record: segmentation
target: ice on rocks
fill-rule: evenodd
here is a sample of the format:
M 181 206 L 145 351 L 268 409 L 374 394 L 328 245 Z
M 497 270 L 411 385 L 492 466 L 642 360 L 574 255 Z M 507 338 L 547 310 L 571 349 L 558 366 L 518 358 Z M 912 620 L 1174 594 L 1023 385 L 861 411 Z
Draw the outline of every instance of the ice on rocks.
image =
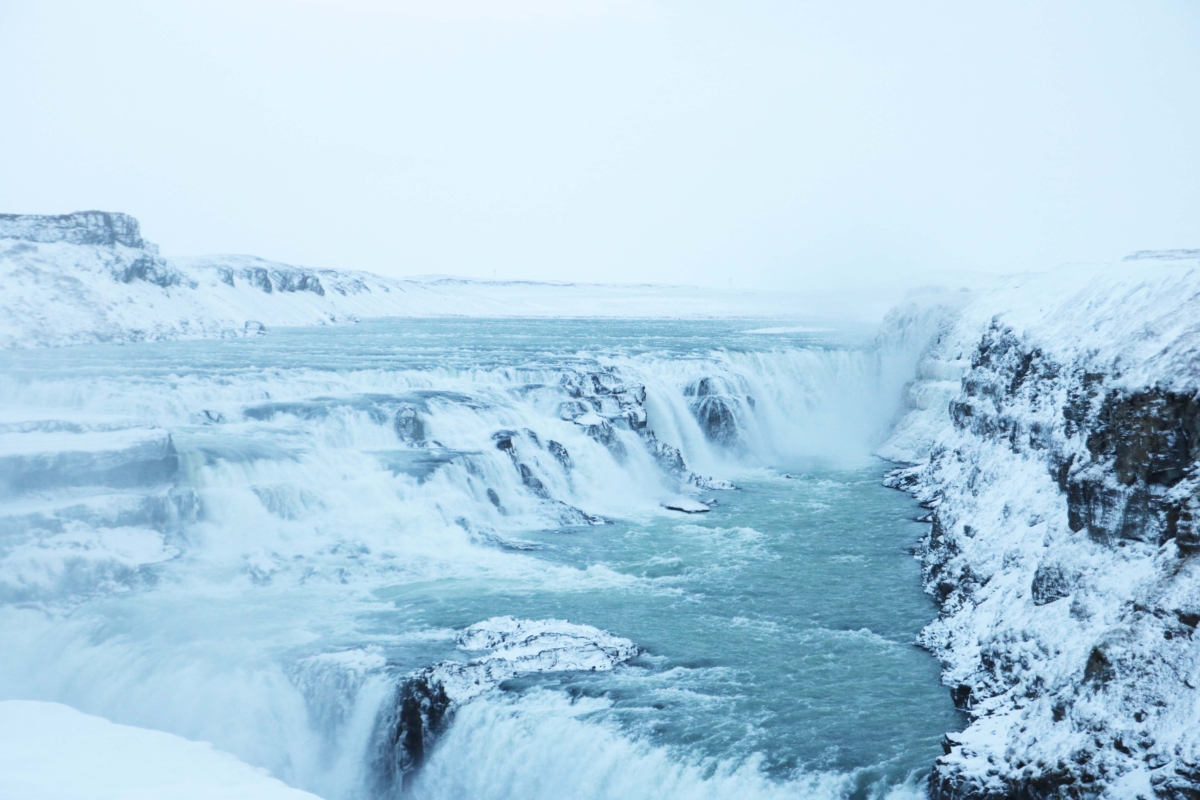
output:
M 415 673 L 400 684 L 394 704 L 379 720 L 380 753 L 377 762 L 377 778 L 382 792 L 407 785 L 451 720 L 456 707 L 498 687 L 502 682 L 521 676 L 554 672 L 609 671 L 635 656 L 639 650 L 631 641 L 592 627 L 560 620 L 525 620 L 506 615 L 479 622 L 461 631 L 456 638 L 458 649 L 479 654 L 467 661 L 447 660 Z
M 690 498 L 681 497 L 668 500 L 663 503 L 664 508 L 689 514 L 710 512 L 710 507 L 704 503 Z

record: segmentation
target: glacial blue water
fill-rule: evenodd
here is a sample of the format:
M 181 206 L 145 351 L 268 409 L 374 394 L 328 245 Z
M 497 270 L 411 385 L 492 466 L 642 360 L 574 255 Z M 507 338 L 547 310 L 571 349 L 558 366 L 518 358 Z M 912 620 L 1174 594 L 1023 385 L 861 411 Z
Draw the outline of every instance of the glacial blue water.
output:
M 794 322 L 482 320 L 374 320 L 349 327 L 279 330 L 257 339 L 94 346 L 0 354 L 0 432 L 13 455 L 0 452 L 9 470 L 45 462 L 69 478 L 36 490 L 10 490 L 0 502 L 0 636 L 12 644 L 0 658 L 0 695 L 63 702 L 112 719 L 206 740 L 327 799 L 373 796 L 380 717 L 405 674 L 456 657 L 454 631 L 498 614 L 588 624 L 634 641 L 642 651 L 632 662 L 605 673 L 550 673 L 516 678 L 462 706 L 407 790 L 417 798 L 656 797 L 873 797 L 917 795 L 944 732 L 961 726 L 931 657 L 912 643 L 934 612 L 909 551 L 923 531 L 912 499 L 879 485 L 886 466 L 869 453 L 894 417 L 914 355 L 857 329 L 809 329 Z M 690 471 L 735 483 L 735 491 L 682 485 L 649 455 L 643 436 L 617 425 L 608 445 L 573 421 L 567 374 L 645 387 L 648 428 L 681 451 Z M 717 442 L 697 417 L 697 381 L 708 379 L 731 409 L 737 436 Z M 175 454 L 136 470 L 112 471 L 131 456 L 129 437 L 167 441 Z M 662 503 L 685 493 L 713 504 L 708 514 L 669 512 Z M 407 441 L 395 418 L 401 407 L 417 409 L 423 436 Z M 496 447 L 501 430 L 516 436 L 514 456 Z M 552 458 L 551 440 L 570 452 L 569 467 Z M 606 523 L 582 525 L 579 510 Z

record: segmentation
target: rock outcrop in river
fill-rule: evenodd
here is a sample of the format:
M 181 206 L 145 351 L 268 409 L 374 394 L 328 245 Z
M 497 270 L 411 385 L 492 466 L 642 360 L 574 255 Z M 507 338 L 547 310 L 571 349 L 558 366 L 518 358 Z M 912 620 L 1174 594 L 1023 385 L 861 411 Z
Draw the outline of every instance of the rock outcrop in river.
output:
M 630 641 L 586 625 L 573 624 L 560 620 L 524 620 L 505 615 L 477 623 L 461 631 L 456 640 L 458 649 L 479 654 L 466 662 L 447 660 L 410 675 L 398 685 L 395 698 L 378 722 L 380 749 L 376 762 L 377 790 L 382 797 L 397 794 L 407 785 L 451 720 L 455 710 L 463 704 L 513 678 L 537 673 L 611 670 L 635 656 L 639 649 Z

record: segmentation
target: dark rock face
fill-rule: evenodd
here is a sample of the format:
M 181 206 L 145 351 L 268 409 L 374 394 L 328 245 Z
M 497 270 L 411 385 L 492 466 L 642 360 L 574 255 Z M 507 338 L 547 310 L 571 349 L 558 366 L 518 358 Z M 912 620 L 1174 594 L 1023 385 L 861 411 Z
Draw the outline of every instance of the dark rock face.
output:
M 284 292 L 308 291 L 321 296 L 325 296 L 325 290 L 318 275 L 314 271 L 301 268 L 275 264 L 271 262 L 260 262 L 271 266 L 244 266 L 240 268 L 226 267 L 219 269 L 218 273 L 220 280 L 230 286 L 236 286 L 239 279 L 269 294 L 276 291 Z
M 423 443 L 426 438 L 426 430 L 420 413 L 416 407 L 410 404 L 404 404 L 396 413 L 394 420 L 394 429 L 400 440 L 410 445 Z
M 573 463 L 566 447 L 553 440 L 547 441 L 547 449 L 562 466 L 565 470 L 569 470 L 573 467 Z
M 381 742 L 376 761 L 377 791 L 378 796 L 393 796 L 398 788 L 402 792 L 408 789 L 414 774 L 423 764 L 427 754 L 451 720 L 452 704 L 443 685 L 434 679 L 434 668 L 428 668 L 407 679 L 400 685 L 391 709 L 382 715 L 377 725 L 376 740 Z
M 1185 549 L 1200 543 L 1196 520 L 1200 483 L 1195 467 L 1200 457 L 1200 399 L 1154 386 L 1140 391 L 1103 390 L 1105 374 L 1076 371 L 1049 361 L 1037 348 L 1027 351 L 1012 331 L 993 325 L 979 346 L 959 398 L 951 403 L 950 412 L 954 426 L 985 439 L 1006 441 L 1015 453 L 1047 451 L 1054 477 L 1066 494 L 1070 528 L 1077 531 L 1086 529 L 1096 541 L 1112 545 L 1123 539 L 1158 544 L 1175 537 Z M 1029 421 L 1034 410 L 1057 410 L 1060 422 L 1054 426 Z
M 542 481 L 534 475 L 532 470 L 526 463 L 518 463 L 517 466 L 521 476 L 522 482 L 528 489 L 536 495 L 545 499 L 549 499 L 549 493 Z
M 686 477 L 687 467 L 680 450 L 660 441 L 653 431 L 647 431 L 644 437 L 648 449 L 661 468 L 669 474 L 680 477 Z
M 460 649 L 479 654 L 467 662 L 444 661 L 410 675 L 398 686 L 393 703 L 377 719 L 374 738 L 378 745 L 375 761 L 376 797 L 404 796 L 413 776 L 450 723 L 456 708 L 518 676 L 546 673 L 593 672 L 613 670 L 640 652 L 631 641 L 588 626 L 557 620 L 522 620 L 511 617 L 494 617 L 463 629 L 456 638 Z
M 627 454 L 624 444 L 618 437 L 612 424 L 609 420 L 601 418 L 590 424 L 577 423 L 590 438 L 603 445 L 619 458 L 624 458 Z
M 1200 457 L 1200 401 L 1192 397 L 1157 388 L 1132 393 L 1108 391 L 1095 414 L 1074 414 L 1086 436 L 1086 454 L 1067 469 L 1066 485 L 1071 529 L 1086 529 L 1094 539 L 1107 544 L 1123 539 L 1143 541 L 1156 544 L 1183 534 L 1180 544 L 1190 548 L 1196 535 L 1193 509 L 1197 495 L 1194 488 L 1186 485 L 1181 493 L 1172 491 L 1183 482 Z
M 707 438 L 715 443 L 728 447 L 737 443 L 739 439 L 738 419 L 735 407 L 728 398 L 718 397 L 704 397 L 698 399 L 692 408 L 695 416 Z
M 156 256 L 145 255 L 138 258 L 131 263 L 120 268 L 115 277 L 123 283 L 129 283 L 135 280 L 143 280 L 165 288 L 178 285 L 182 282 L 182 276 L 168 265 L 166 261 Z
M 528 460 L 523 460 L 522 452 L 526 453 L 525 459 L 529 458 L 531 448 L 542 448 L 541 440 L 533 430 L 525 429 L 521 431 L 503 430 L 493 433 L 492 439 L 497 449 L 508 455 L 517 471 L 525 488 L 543 502 L 542 508 L 560 524 L 566 526 L 593 525 L 605 524 L 607 520 L 591 514 L 553 497 L 549 489 Z M 565 447 L 551 439 L 544 447 L 565 472 L 571 468 L 570 457 Z M 503 513 L 504 509 L 497 493 L 489 487 L 487 494 L 490 502 Z
M 1070 584 L 1061 567 L 1057 565 L 1040 565 L 1035 573 L 1031 588 L 1031 595 L 1035 605 L 1045 605 L 1056 600 L 1070 596 Z
M 619 459 L 627 457 L 628 453 L 617 431 L 628 430 L 637 433 L 649 452 L 666 472 L 674 477 L 686 478 L 688 473 L 681 453 L 678 449 L 660 441 L 648 424 L 648 415 L 644 405 L 647 396 L 644 384 L 625 382 L 609 367 L 590 372 L 566 372 L 560 379 L 559 385 L 572 399 L 562 402 L 559 407 L 560 418 L 577 422 L 588 436 L 605 446 Z
M 684 396 L 692 399 L 688 405 L 708 440 L 724 447 L 735 447 L 741 443 L 741 421 L 743 394 L 737 391 L 738 387 L 729 386 L 722 380 L 706 376 L 691 383 L 684 390 Z M 752 409 L 754 404 L 753 398 L 747 395 L 743 398 Z
M 83 211 L 61 215 L 34 215 L 0 214 L 0 238 L 10 238 L 43 243 L 64 242 L 69 244 L 110 246 L 120 245 L 141 250 L 146 245 L 140 234 L 139 223 L 135 218 L 126 214 L 100 211 Z

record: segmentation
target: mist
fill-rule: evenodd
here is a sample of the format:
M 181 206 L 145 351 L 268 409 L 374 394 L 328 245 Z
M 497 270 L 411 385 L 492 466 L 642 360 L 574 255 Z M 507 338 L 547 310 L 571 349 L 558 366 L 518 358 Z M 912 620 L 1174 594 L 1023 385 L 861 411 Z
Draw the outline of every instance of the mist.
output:
M 1195 246 L 1200 242 L 1200 7 L 1186 2 L 1103 3 L 685 3 L 668 0 L 361 2 L 278 0 L 162 4 L 132 1 L 0 4 L 0 70 L 8 78 L 0 116 L 0 212 L 58 213 L 95 208 L 133 213 L 168 256 L 237 251 L 308 266 L 369 270 L 391 276 L 446 274 L 489 279 L 681 283 L 732 289 L 875 291 L 962 276 L 1047 268 L 1065 262 L 1114 261 L 1133 250 Z

